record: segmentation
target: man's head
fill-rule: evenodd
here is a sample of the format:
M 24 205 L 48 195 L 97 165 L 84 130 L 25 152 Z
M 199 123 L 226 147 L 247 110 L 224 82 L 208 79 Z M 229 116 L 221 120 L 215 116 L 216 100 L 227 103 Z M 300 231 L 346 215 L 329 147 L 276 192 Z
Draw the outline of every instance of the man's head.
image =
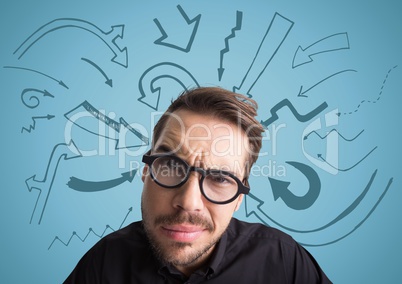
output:
M 184 93 L 172 103 L 155 127 L 151 152 L 143 158 L 146 164 L 143 174 L 144 188 L 142 198 L 142 210 L 144 227 L 151 243 L 160 258 L 164 261 L 172 264 L 184 273 L 188 273 L 202 265 L 208 258 L 214 247 L 226 229 L 234 212 L 239 208 L 243 198 L 243 193 L 248 193 L 248 177 L 252 164 L 256 161 L 261 145 L 262 127 L 255 119 L 257 103 L 245 97 L 219 88 L 197 88 Z

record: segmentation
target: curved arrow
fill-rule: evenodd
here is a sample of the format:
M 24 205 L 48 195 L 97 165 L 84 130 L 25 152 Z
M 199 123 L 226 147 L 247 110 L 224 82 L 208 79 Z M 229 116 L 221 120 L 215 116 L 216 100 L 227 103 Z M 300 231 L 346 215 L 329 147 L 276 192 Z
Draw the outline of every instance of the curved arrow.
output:
M 181 66 L 177 64 L 170 62 L 163 62 L 152 66 L 145 71 L 141 77 L 139 81 L 139 88 L 141 96 L 138 100 L 153 109 L 158 111 L 159 99 L 160 99 L 161 87 L 155 87 L 154 84 L 159 80 L 163 78 L 168 78 L 174 80 L 182 86 L 183 90 L 187 90 L 190 86 L 199 86 L 198 82 L 191 73 Z
M 341 50 L 348 49 L 350 48 L 348 36 L 349 35 L 345 32 L 339 33 L 328 36 L 314 43 L 303 49 L 300 45 L 295 53 L 292 64 L 292 68 L 295 68 L 299 66 L 313 61 L 312 56 L 324 53 Z
M 270 118 L 265 121 L 261 121 L 261 124 L 266 127 L 267 127 L 274 122 L 279 118 L 277 112 L 277 111 L 286 106 L 289 108 L 297 120 L 301 122 L 305 122 L 310 120 L 320 113 L 329 106 L 328 105 L 325 101 L 320 105 L 308 113 L 304 115 L 299 114 L 299 113 L 288 99 L 283 99 L 283 100 L 271 108 L 270 112 L 271 114 L 271 118 Z
M 292 228 L 285 226 L 280 223 L 276 221 L 265 212 L 261 208 L 264 203 L 262 200 L 250 193 L 246 197 L 246 218 L 253 214 L 265 224 L 270 226 L 260 215 L 260 214 L 276 225 L 288 231 L 298 233 L 311 233 L 321 231 L 331 226 L 340 221 L 346 217 L 354 210 L 355 210 L 364 198 L 370 189 L 375 178 L 377 173 L 376 169 L 371 176 L 365 188 L 359 196 L 340 214 L 335 218 L 326 224 L 320 227 L 314 229 L 306 230 L 301 230 Z
M 250 193 L 246 195 L 245 201 L 245 205 L 246 217 L 250 217 L 253 213 L 264 225 L 270 226 L 269 221 L 285 230 L 296 233 L 306 234 L 307 233 L 316 233 L 330 227 L 334 225 L 343 219 L 356 209 L 361 202 L 364 198 L 370 189 L 377 173 L 377 170 L 375 170 L 370 179 L 364 190 L 356 199 L 353 203 L 349 206 L 339 215 L 331 221 L 325 225 L 315 229 L 309 230 L 299 230 L 288 227 L 283 225 L 276 221 L 265 212 L 261 208 L 264 203 L 265 202 Z M 323 246 L 332 244 L 337 242 L 343 239 L 348 236 L 359 228 L 369 217 L 375 210 L 386 194 L 392 183 L 394 178 L 391 178 L 388 183 L 385 189 L 381 195 L 376 203 L 368 213 L 352 230 L 338 238 L 334 238 L 334 239 L 328 242 L 317 244 L 310 243 L 306 243 L 298 242 L 305 246 Z
M 220 51 L 220 66 L 218 69 L 218 75 L 219 81 L 221 81 L 225 68 L 223 68 L 224 54 L 230 51 L 229 46 L 229 41 L 230 39 L 235 37 L 237 31 L 241 30 L 242 24 L 242 17 L 243 13 L 241 11 L 237 11 L 236 16 L 236 26 L 231 30 L 231 34 L 225 38 L 225 48 Z
M 33 101 L 36 101 L 32 105 L 27 103 L 26 101 L 26 97 L 25 95 L 31 92 L 41 93 L 44 97 L 49 97 L 53 98 L 55 97 L 46 90 L 41 90 L 33 88 L 27 88 L 23 90 L 21 94 L 21 99 L 24 105 L 32 109 L 37 107 L 40 103 L 40 101 L 38 97 L 34 95 L 32 95 L 29 97 L 29 101 L 35 100 Z
M 327 135 L 321 136 L 316 130 L 312 131 L 306 135 L 305 135 L 303 139 L 306 140 L 307 140 L 310 135 L 313 134 L 317 135 L 321 140 L 326 139 L 332 132 L 336 132 L 342 139 L 348 142 L 351 142 L 358 138 L 364 131 L 364 129 L 359 132 L 355 137 L 349 139 L 344 137 L 342 134 L 340 134 L 338 130 L 334 129 L 333 129 L 326 134 Z
M 312 206 L 315 202 L 319 196 L 321 187 L 321 182 L 319 177 L 315 170 L 309 166 L 302 163 L 297 162 L 293 161 L 289 161 L 285 163 L 287 163 L 294 167 L 300 171 L 305 175 L 309 182 L 309 189 L 307 193 L 303 196 L 297 196 L 292 193 L 288 188 L 291 182 L 286 182 L 277 180 L 272 178 L 267 178 L 269 179 L 274 197 L 274 201 L 280 198 L 285 202 L 285 204 L 289 207 L 296 210 L 304 210 Z
M 348 171 L 354 168 L 355 167 L 368 157 L 373 151 L 377 149 L 378 146 L 375 146 L 372 150 L 365 155 L 365 156 L 352 166 L 351 167 L 342 169 L 335 167 L 325 160 L 322 156 L 322 154 L 319 154 L 317 155 L 318 157 L 319 158 L 331 167 L 335 169 L 335 170 L 342 171 Z
M 308 96 L 304 94 L 308 92 L 320 84 L 329 79 L 335 76 L 345 72 L 357 72 L 357 70 L 349 69 L 345 70 L 343 70 L 335 73 L 323 79 L 317 83 L 305 90 L 303 90 L 303 86 L 301 86 L 299 92 L 298 97 L 308 97 Z
M 88 63 L 94 67 L 102 74 L 105 79 L 106 79 L 105 84 L 110 85 L 108 86 L 113 87 L 112 84 L 112 79 L 109 79 L 109 78 L 105 72 L 96 64 L 92 61 L 86 58 L 82 58 L 80 59 Z
M 165 42 L 165 41 L 168 37 L 167 33 L 166 32 L 160 23 L 158 19 L 155 18 L 154 21 L 160 31 L 162 35 L 160 38 L 154 41 L 155 44 L 166 46 L 172 48 L 188 53 L 190 50 L 197 32 L 201 17 L 201 13 L 193 19 L 191 20 L 187 15 L 180 5 L 178 5 L 177 8 L 187 23 L 187 25 L 192 25 L 190 24 L 195 23 L 189 40 L 187 46 L 184 48 L 174 44 Z
M 121 177 L 114 179 L 106 181 L 96 181 L 98 182 L 90 181 L 86 181 L 72 176 L 67 184 L 71 189 L 82 192 L 94 192 L 106 190 L 117 186 L 127 181 L 131 183 L 134 178 L 135 175 L 137 170 L 135 169 L 125 173 L 121 173 Z
M 33 121 L 32 125 L 29 126 L 29 128 L 23 127 L 22 127 L 21 132 L 22 134 L 24 130 L 29 133 L 31 133 L 32 130 L 35 130 L 36 122 L 36 120 L 41 119 L 45 119 L 49 120 L 54 118 L 56 116 L 48 114 L 47 116 L 38 116 L 32 117 L 32 121 Z
M 22 67 L 10 66 L 4 66 L 3 68 L 13 69 L 22 70 L 33 72 L 44 76 L 53 80 L 54 81 L 55 81 L 60 85 L 67 89 L 70 89 L 64 83 L 64 82 L 48 75 L 39 71 L 27 68 Z
M 128 53 L 126 47 L 120 48 L 116 42 L 118 39 L 122 39 L 124 34 L 124 25 L 118 25 L 112 26 L 110 31 L 105 32 L 90 22 L 84 20 L 73 18 L 58 18 L 45 24 L 38 29 L 25 40 L 14 52 L 18 57 L 19 60 L 35 43 L 48 34 L 55 31 L 65 28 L 80 28 L 93 34 L 103 41 L 112 52 L 113 52 L 114 56 L 111 61 L 120 65 L 126 68 L 128 67 Z
M 382 200 L 386 194 L 393 182 L 393 178 L 390 178 L 383 192 L 373 207 L 367 214 L 352 230 L 338 238 L 329 242 L 322 243 L 318 244 L 305 244 L 301 243 L 302 245 L 314 247 L 323 246 L 329 245 L 337 242 L 347 237 L 357 230 L 371 215 L 375 210 Z
M 288 35 L 294 24 L 295 23 L 288 19 L 277 13 L 276 12 L 260 44 L 255 56 L 241 83 L 239 87 L 234 86 L 232 91 L 236 92 L 238 91 L 241 93 L 246 94 L 250 97 L 252 97 L 251 93 L 250 93 L 252 89 L 264 72 L 276 54 Z

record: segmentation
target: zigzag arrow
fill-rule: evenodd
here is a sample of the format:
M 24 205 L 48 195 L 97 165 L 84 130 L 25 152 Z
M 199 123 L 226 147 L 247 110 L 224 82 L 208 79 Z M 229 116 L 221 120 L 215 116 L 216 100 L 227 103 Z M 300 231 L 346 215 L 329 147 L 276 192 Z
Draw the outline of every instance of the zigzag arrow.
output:
M 31 133 L 32 130 L 35 130 L 36 122 L 37 119 L 45 119 L 49 120 L 54 118 L 56 116 L 48 114 L 47 116 L 38 116 L 32 117 L 32 121 L 33 121 L 32 125 L 29 126 L 29 128 L 22 127 L 21 132 L 22 134 L 24 130 L 29 133 Z
M 242 24 L 242 15 L 243 15 L 241 11 L 237 11 L 236 16 L 236 25 L 232 30 L 231 34 L 225 38 L 225 48 L 220 51 L 220 66 L 218 69 L 218 73 L 219 81 L 221 81 L 225 68 L 223 68 L 224 54 L 228 52 L 229 52 L 229 40 L 232 38 L 234 38 L 236 33 L 234 32 L 241 30 Z
M 272 117 L 264 121 L 260 121 L 263 126 L 267 127 L 274 122 L 279 118 L 277 112 L 279 110 L 285 106 L 289 108 L 297 120 L 301 122 L 305 122 L 310 120 L 320 113 L 329 106 L 328 105 L 325 101 L 320 105 L 308 113 L 304 115 L 299 114 L 298 112 L 293 105 L 288 99 L 283 99 L 282 101 L 277 104 L 270 110 L 271 116 Z

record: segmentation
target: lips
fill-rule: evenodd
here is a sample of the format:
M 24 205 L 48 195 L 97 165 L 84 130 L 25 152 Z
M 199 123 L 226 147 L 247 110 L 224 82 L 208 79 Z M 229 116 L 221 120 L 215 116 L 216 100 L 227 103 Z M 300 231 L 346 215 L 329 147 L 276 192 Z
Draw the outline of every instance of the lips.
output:
M 206 230 L 205 228 L 193 225 L 185 225 L 181 224 L 179 225 L 165 225 L 161 227 L 161 230 L 163 234 L 164 235 L 171 239 L 175 241 L 182 242 L 192 242 L 199 238 Z

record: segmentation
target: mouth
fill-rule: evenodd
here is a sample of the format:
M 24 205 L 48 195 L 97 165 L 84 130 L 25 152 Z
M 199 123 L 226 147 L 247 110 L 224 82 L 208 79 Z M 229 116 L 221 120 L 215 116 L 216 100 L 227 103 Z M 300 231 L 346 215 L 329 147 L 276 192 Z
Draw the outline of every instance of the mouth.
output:
M 178 225 L 166 225 L 161 227 L 162 234 L 167 237 L 175 241 L 180 242 L 192 242 L 198 239 L 207 229 L 202 227 L 188 224 L 182 224 Z

